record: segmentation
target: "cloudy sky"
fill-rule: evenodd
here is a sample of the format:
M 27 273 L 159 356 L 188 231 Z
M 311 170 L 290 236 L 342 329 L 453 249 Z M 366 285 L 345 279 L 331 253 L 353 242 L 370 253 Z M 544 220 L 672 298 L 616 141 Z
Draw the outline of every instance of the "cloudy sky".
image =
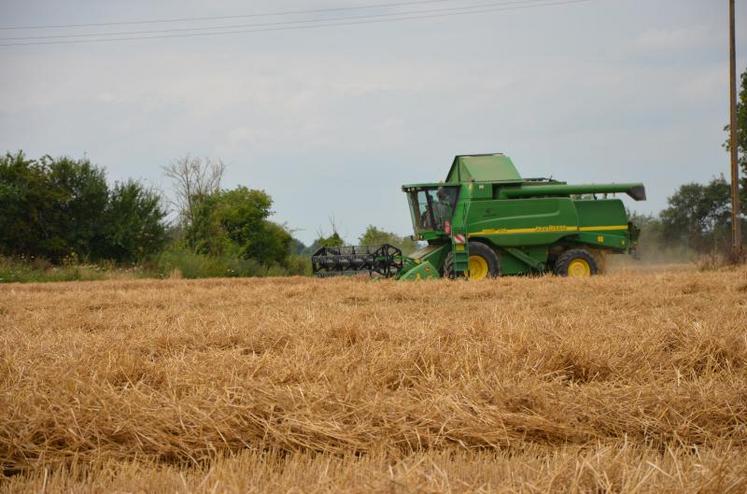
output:
M 45 29 L 0 29 L 0 152 L 22 149 L 33 158 L 44 154 L 86 157 L 106 168 L 112 181 L 133 177 L 170 192 L 160 167 L 187 153 L 223 159 L 228 166 L 224 185 L 265 189 L 274 198 L 275 221 L 286 222 L 307 244 L 321 231 L 328 233 L 331 216 L 347 241 L 354 242 L 368 223 L 404 234 L 412 233 L 402 183 L 442 180 L 454 155 L 500 151 L 512 157 L 523 176 L 549 176 L 573 182 L 644 181 L 650 200 L 629 205 L 641 212 L 658 212 L 676 187 L 690 181 L 704 181 L 728 170 L 728 156 L 722 147 L 728 114 L 727 0 L 419 0 L 258 0 L 254 1 L 130 0 L 0 0 L 1 27 L 106 23 L 203 17 L 242 16 L 228 19 Z M 43 38 L 88 33 L 138 33 L 117 35 L 129 38 L 207 32 L 178 30 L 204 27 L 246 32 L 222 35 L 61 44 L 33 43 L 97 38 Z M 747 69 L 747 3 L 737 1 L 738 71 Z M 349 9 L 290 15 L 245 17 L 250 14 L 341 8 Z M 344 17 L 357 24 L 316 28 L 315 21 Z M 390 15 L 427 18 L 392 21 Z M 477 13 L 462 15 L 471 6 Z

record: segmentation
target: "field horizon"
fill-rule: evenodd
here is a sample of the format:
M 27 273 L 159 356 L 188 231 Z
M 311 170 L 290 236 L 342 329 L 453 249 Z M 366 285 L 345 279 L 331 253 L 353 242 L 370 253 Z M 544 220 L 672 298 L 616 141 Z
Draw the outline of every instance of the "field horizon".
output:
M 297 491 L 408 492 L 745 492 L 747 480 L 747 267 L 702 271 L 686 266 L 615 268 L 608 274 L 588 279 L 521 277 L 471 282 L 442 280 L 408 283 L 388 280 L 284 278 L 177 280 L 131 280 L 1 285 L 0 295 L 0 491 L 130 492 L 135 491 L 223 492 Z

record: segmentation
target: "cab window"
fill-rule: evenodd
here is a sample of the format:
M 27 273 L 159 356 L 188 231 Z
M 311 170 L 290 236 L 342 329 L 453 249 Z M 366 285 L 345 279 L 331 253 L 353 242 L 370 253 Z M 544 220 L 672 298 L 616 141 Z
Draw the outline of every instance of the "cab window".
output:
M 444 223 L 451 220 L 456 203 L 458 191 L 458 187 L 451 187 L 444 186 L 440 187 L 434 187 L 411 192 L 409 196 L 414 219 L 416 232 L 423 230 L 444 230 Z

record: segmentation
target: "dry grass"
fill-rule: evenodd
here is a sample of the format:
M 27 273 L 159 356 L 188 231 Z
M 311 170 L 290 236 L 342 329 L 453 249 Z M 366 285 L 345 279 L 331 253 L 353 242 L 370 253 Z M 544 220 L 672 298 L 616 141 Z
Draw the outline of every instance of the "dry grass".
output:
M 358 280 L 262 279 L 189 281 L 112 281 L 0 286 L 0 459 L 6 475 L 0 490 L 143 491 L 448 491 L 745 492 L 747 483 L 747 270 L 697 272 L 693 268 L 646 272 L 628 270 L 588 280 L 517 278 L 474 283 L 445 281 L 412 283 Z

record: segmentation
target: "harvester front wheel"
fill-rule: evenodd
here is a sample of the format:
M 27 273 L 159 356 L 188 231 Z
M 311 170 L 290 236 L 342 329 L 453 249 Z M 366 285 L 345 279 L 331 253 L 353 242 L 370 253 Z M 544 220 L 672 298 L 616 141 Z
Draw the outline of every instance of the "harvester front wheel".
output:
M 493 249 L 484 244 L 477 242 L 470 242 L 468 245 L 469 251 L 467 279 L 472 280 L 479 280 L 487 278 L 494 278 L 500 276 L 500 262 L 498 256 Z M 451 278 L 455 278 L 456 274 L 453 268 L 453 253 L 450 252 L 447 256 L 444 265 L 444 277 Z
M 560 276 L 569 277 L 587 277 L 595 275 L 599 272 L 598 264 L 592 254 L 583 249 L 571 249 L 562 253 L 557 259 L 555 263 L 555 273 Z

